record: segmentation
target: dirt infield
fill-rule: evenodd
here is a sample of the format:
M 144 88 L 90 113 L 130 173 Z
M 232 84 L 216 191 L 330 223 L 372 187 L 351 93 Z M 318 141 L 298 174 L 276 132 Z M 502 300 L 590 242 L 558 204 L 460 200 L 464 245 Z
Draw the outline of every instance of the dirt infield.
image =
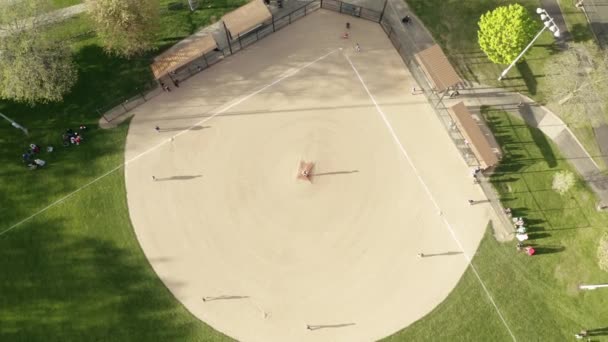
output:
M 163 94 L 136 109 L 127 140 L 126 160 L 132 160 L 125 169 L 130 215 L 139 241 L 152 266 L 173 294 L 197 317 L 230 336 L 243 341 L 370 341 L 390 334 L 424 316 L 447 296 L 467 267 L 467 261 L 452 232 L 468 255 L 474 254 L 492 212 L 488 204 L 468 205 L 467 199 L 482 199 L 483 193 L 473 184 L 469 171 L 423 96 L 409 95 L 414 81 L 378 24 L 319 10 L 183 83 L 179 89 Z M 300 160 L 314 162 L 310 183 L 296 178 Z M 346 20 L 351 22 L 351 39 L 341 39 Z M 353 48 L 359 42 L 361 53 Z

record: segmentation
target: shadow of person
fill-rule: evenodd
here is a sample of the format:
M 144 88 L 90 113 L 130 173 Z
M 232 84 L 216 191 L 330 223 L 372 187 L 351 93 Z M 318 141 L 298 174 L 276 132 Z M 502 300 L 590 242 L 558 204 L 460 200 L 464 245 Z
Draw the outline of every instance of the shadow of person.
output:
M 187 127 L 183 127 L 165 128 L 160 128 L 159 131 L 161 132 L 180 131 L 193 130 L 191 131 L 201 130 L 209 128 L 211 128 L 211 126 L 206 126 L 194 125 L 196 126 Z
M 426 253 L 422 256 L 426 257 L 443 256 L 447 256 L 463 254 L 463 252 L 461 251 L 449 251 L 447 252 L 430 254 L 426 254 Z
M 566 248 L 563 246 L 532 246 L 535 250 L 537 255 L 548 254 L 558 253 L 564 251 Z
M 197 178 L 202 177 L 202 175 L 183 175 L 181 176 L 174 176 L 162 178 L 156 178 L 156 181 L 164 181 L 183 180 L 189 180 Z
M 330 175 L 346 174 L 357 173 L 360 171 L 356 170 L 351 170 L 353 171 L 338 171 L 330 172 L 318 173 L 314 173 L 309 176 L 313 177 Z
M 601 336 L 608 335 L 608 327 L 604 327 L 604 328 L 591 329 L 587 329 L 587 334 L 590 336 Z

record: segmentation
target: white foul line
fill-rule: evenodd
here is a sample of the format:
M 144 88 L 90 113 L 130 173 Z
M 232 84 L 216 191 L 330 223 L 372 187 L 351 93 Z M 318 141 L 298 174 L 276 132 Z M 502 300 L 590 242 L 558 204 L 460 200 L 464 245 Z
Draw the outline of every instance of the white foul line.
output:
M 8 232 L 53 207 L 61 203 L 72 196 L 100 180 L 124 166 L 155 150 L 174 139 L 174 138 L 187 132 L 207 121 L 210 120 L 265 90 L 279 83 L 285 79 L 290 77 L 316 63 L 324 59 L 330 55 L 338 51 L 338 49 L 336 49 L 308 63 L 285 74 L 274 81 L 251 93 L 228 105 L 224 108 L 218 110 L 213 114 L 203 119 L 186 129 L 181 131 L 170 138 L 159 143 L 108 171 L 100 176 L 94 179 L 70 193 L 45 207 L 26 218 L 20 221 L 6 229 L 0 232 L 0 236 Z
M 471 257 L 467 254 L 451 225 L 443 214 L 440 207 L 426 184 L 420 174 L 400 140 L 391 124 L 373 96 L 356 68 L 349 57 L 345 53 L 344 56 L 348 61 L 359 80 L 381 117 L 390 132 L 393 139 L 396 143 L 409 164 L 413 170 L 416 176 L 433 204 L 438 211 L 450 234 L 459 247 L 466 259 L 468 264 L 471 268 L 500 318 L 506 328 L 514 341 L 517 341 L 512 331 L 503 316 L 489 291 L 485 285 L 473 264 Z

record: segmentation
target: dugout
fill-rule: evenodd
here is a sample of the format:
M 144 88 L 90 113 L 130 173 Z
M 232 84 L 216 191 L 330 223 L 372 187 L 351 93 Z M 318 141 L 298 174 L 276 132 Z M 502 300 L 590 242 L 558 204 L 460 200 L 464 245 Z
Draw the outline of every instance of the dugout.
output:
M 254 30 L 272 18 L 272 14 L 262 0 L 254 0 L 244 5 L 233 11 L 228 13 L 221 18 L 223 22 L 228 35 L 233 39 L 246 34 Z
M 455 70 L 442 50 L 436 43 L 434 45 L 420 52 L 415 54 L 415 58 L 430 84 L 433 91 L 438 92 L 443 92 L 451 88 L 456 88 L 464 83 Z
M 179 69 L 198 59 L 201 59 L 201 68 L 205 68 L 211 64 L 205 55 L 218 48 L 217 43 L 211 34 L 194 34 L 178 43 L 160 55 L 155 58 L 151 66 L 152 71 L 157 81 L 171 73 L 175 73 Z
M 499 156 L 499 151 L 493 148 L 488 137 L 483 132 L 479 124 L 474 118 L 463 102 L 460 102 L 448 108 L 450 116 L 463 136 L 468 142 L 468 146 L 474 154 L 480 164 L 480 167 L 485 170 L 494 166 L 498 163 L 500 155 Z

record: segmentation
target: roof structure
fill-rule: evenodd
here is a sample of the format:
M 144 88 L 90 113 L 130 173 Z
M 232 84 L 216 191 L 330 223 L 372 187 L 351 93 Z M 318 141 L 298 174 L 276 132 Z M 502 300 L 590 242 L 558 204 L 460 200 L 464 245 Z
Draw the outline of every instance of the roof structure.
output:
M 183 66 L 209 52 L 217 48 L 217 43 L 211 34 L 203 35 L 195 34 L 183 40 L 165 52 L 155 58 L 151 66 L 155 79 L 159 79 L 169 73 Z
M 273 17 L 268 7 L 264 4 L 263 0 L 254 0 L 240 7 L 235 10 L 224 15 L 222 19 L 228 31 L 233 38 L 248 32 Z
M 434 89 L 439 92 L 442 92 L 463 82 L 459 75 L 458 75 L 446 56 L 438 45 L 434 43 L 434 45 L 416 54 L 415 57 Z
M 449 108 L 448 112 L 454 121 L 456 125 L 464 137 L 469 142 L 469 146 L 484 169 L 494 166 L 498 163 L 499 159 L 497 155 L 494 151 L 488 139 L 484 134 L 478 124 L 473 118 L 470 112 L 464 104 L 463 102 L 460 102 Z

